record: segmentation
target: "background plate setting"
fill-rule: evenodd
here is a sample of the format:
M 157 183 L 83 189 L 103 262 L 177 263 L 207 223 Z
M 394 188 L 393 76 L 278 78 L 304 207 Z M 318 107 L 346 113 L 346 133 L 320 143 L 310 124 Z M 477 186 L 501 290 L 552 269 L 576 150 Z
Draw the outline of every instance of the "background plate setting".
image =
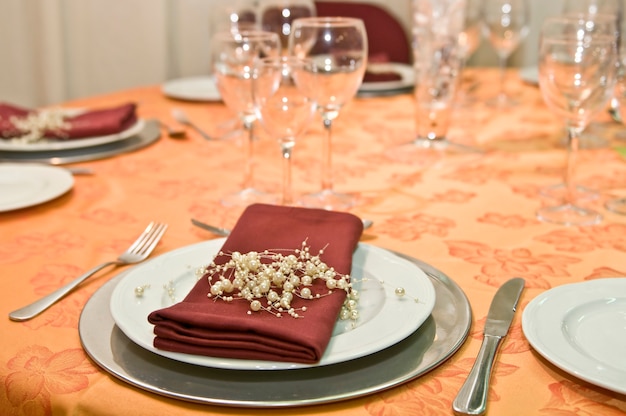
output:
M 192 402 L 237 407 L 252 407 L 275 408 L 302 406 L 340 401 L 363 396 L 394 387 L 423 375 L 440 365 L 455 353 L 467 337 L 471 324 L 471 310 L 467 298 L 459 286 L 443 273 L 422 261 L 396 253 L 420 267 L 428 276 L 435 289 L 435 304 L 431 315 L 413 334 L 396 344 L 379 352 L 357 359 L 328 366 L 282 371 L 254 371 L 217 369 L 183 363 L 152 353 L 134 343 L 117 327 L 110 313 L 111 294 L 117 283 L 124 278 L 124 273 L 106 283 L 92 296 L 83 309 L 79 323 L 79 334 L 84 350 L 95 362 L 112 375 L 134 386 L 159 395 Z
M 4 212 L 37 205 L 54 199 L 64 194 L 73 187 L 74 181 L 72 174 L 65 169 L 50 166 L 33 164 L 1 164 L 0 169 L 0 212 Z
M 607 278 L 559 286 L 540 294 L 527 305 L 523 313 L 522 322 L 524 334 L 533 348 L 549 361 L 565 371 L 591 383 L 622 394 L 626 394 L 626 278 Z
M 213 76 L 205 76 L 201 77 L 182 78 L 166 81 L 162 86 L 162 91 L 165 96 L 179 100 L 196 101 L 220 101 L 221 97 L 214 80 Z
M 328 346 L 320 362 L 313 365 L 308 364 L 220 358 L 171 352 L 153 348 L 153 325 L 147 321 L 147 317 L 152 311 L 169 306 L 183 299 L 197 281 L 196 271 L 210 262 L 224 244 L 225 239 L 215 239 L 169 252 L 133 268 L 115 288 L 111 297 L 111 313 L 117 325 L 127 337 L 151 352 L 186 363 L 219 368 L 245 370 L 281 370 L 329 365 L 358 358 L 386 348 L 409 336 L 430 316 L 435 302 L 435 292 L 432 284 L 424 272 L 412 263 L 378 247 L 360 243 L 354 253 L 351 277 L 360 293 L 359 306 L 360 318 L 354 329 L 351 321 L 338 321 Z M 135 288 L 148 282 L 153 290 L 146 290 L 141 299 L 135 296 Z M 394 289 L 402 286 L 408 295 L 401 298 L 395 296 Z M 163 287 L 174 290 L 176 298 L 172 299 Z M 418 297 L 417 303 L 410 296 Z M 403 318 L 412 315 L 412 320 Z

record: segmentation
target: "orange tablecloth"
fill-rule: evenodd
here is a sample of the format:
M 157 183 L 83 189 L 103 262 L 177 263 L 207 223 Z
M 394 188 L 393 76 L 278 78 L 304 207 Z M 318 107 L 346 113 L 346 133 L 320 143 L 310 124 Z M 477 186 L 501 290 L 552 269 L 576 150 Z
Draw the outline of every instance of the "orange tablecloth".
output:
M 336 189 L 360 194 L 360 203 L 352 211 L 375 222 L 362 241 L 415 256 L 450 275 L 467 294 L 474 314 L 470 337 L 450 360 L 423 377 L 376 395 L 333 404 L 291 409 L 237 409 L 187 403 L 145 392 L 112 377 L 88 359 L 81 347 L 77 326 L 80 310 L 93 292 L 122 269 L 95 276 L 70 295 L 37 318 L 21 323 L 9 321 L 6 314 L 46 293 L 98 263 L 115 258 L 152 219 L 169 223 L 170 228 L 153 256 L 215 236 L 190 225 L 191 216 L 216 225 L 232 226 L 241 210 L 221 207 L 219 197 L 238 188 L 242 175 L 243 148 L 235 141 L 207 142 L 189 129 L 185 140 L 164 137 L 145 149 L 104 160 L 80 163 L 96 171 L 93 176 L 76 176 L 73 191 L 47 204 L 0 214 L 0 308 L 5 317 L 0 323 L 0 415 L 153 415 L 157 414 L 348 415 L 452 414 L 451 403 L 474 362 L 482 337 L 482 329 L 490 302 L 498 286 L 515 275 L 526 279 L 526 286 L 511 330 L 502 347 L 492 378 L 488 410 L 493 415 L 567 414 L 616 415 L 626 412 L 626 397 L 586 383 L 556 368 L 533 351 L 522 334 L 521 313 L 525 305 L 544 290 L 563 284 L 610 276 L 626 276 L 626 218 L 603 210 L 602 201 L 626 186 L 626 162 L 608 147 L 581 151 L 577 182 L 603 191 L 600 199 L 589 203 L 604 212 L 604 222 L 594 227 L 565 227 L 537 222 L 533 212 L 548 201 L 537 194 L 540 187 L 559 182 L 566 154 L 559 144 L 563 134 L 561 122 L 547 110 L 536 87 L 522 83 L 515 72 L 510 73 L 508 90 L 523 102 L 513 110 L 498 112 L 484 106 L 484 98 L 495 93 L 497 72 L 488 69 L 467 71 L 466 84 L 479 83 L 458 107 L 449 138 L 489 150 L 483 154 L 465 154 L 398 162 L 390 159 L 387 151 L 411 138 L 413 127 L 412 95 L 354 99 L 335 122 L 334 158 Z M 221 103 L 179 102 L 165 98 L 156 85 L 75 101 L 67 105 L 102 106 L 135 100 L 140 116 L 174 123 L 169 113 L 172 107 L 182 107 L 194 121 L 211 132 L 232 116 Z M 294 182 L 297 193 L 318 189 L 322 129 L 319 121 L 297 145 L 294 152 Z M 277 144 L 263 135 L 256 148 L 258 187 L 280 189 L 280 152 Z M 605 137 L 611 138 L 621 129 L 602 115 L 599 119 Z

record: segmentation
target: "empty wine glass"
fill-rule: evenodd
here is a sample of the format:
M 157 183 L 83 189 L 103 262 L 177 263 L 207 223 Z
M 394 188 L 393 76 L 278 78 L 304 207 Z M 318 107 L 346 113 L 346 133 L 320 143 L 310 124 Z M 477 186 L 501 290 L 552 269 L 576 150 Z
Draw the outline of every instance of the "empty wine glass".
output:
M 289 43 L 290 55 L 313 61 L 310 85 L 314 85 L 314 99 L 321 114 L 326 135 L 323 148 L 322 191 L 300 198 L 304 206 L 328 209 L 347 209 L 355 204 L 355 197 L 349 194 L 334 192 L 333 187 L 332 162 L 332 124 L 339 114 L 342 107 L 355 96 L 365 73 L 368 52 L 366 30 L 362 20 L 353 18 L 335 17 L 311 17 L 294 20 Z
M 274 203 L 274 197 L 255 188 L 253 182 L 254 159 L 253 155 L 254 133 L 254 124 L 256 117 L 255 107 L 252 95 L 252 82 L 254 65 L 257 60 L 267 57 L 278 56 L 280 52 L 280 42 L 277 33 L 258 31 L 250 31 L 234 32 L 228 31 L 215 34 L 212 40 L 213 67 L 217 86 L 223 100 L 227 107 L 236 112 L 244 129 L 248 134 L 245 143 L 246 164 L 245 162 L 243 189 L 235 194 L 225 196 L 222 200 L 223 205 L 247 205 L 257 202 Z
M 562 13 L 567 16 L 587 15 L 591 19 L 598 15 L 612 16 L 616 20 L 616 25 L 618 44 L 618 51 L 620 46 L 620 34 L 623 17 L 624 7 L 623 0 L 564 0 Z M 591 122 L 581 137 L 581 147 L 588 148 L 597 148 L 606 147 L 610 144 L 606 137 L 606 129 L 599 123 Z M 615 95 L 610 102 L 610 110 L 619 115 L 619 100 Z M 598 194 L 593 194 L 590 197 L 598 198 Z
M 295 19 L 300 18 L 316 16 L 316 8 L 313 0 L 264 0 L 259 2 L 259 16 L 262 30 L 278 33 L 280 37 L 283 55 L 288 55 L 288 42 L 292 29 L 292 24 Z
M 544 100 L 551 110 L 565 119 L 569 138 L 568 154 L 564 176 L 564 180 L 567 192 L 564 201 L 559 205 L 540 208 L 537 212 L 537 216 L 540 220 L 565 225 L 591 225 L 600 222 L 602 217 L 598 212 L 577 205 L 574 195 L 574 181 L 575 165 L 580 135 L 593 116 L 604 108 L 613 93 L 616 77 L 617 50 L 615 34 L 615 22 L 610 20 L 591 21 L 584 16 L 575 18 L 555 17 L 546 19 L 542 27 L 539 52 L 539 85 Z
M 280 145 L 283 163 L 282 205 L 291 205 L 294 201 L 292 192 L 291 167 L 292 151 L 298 138 L 305 130 L 315 114 L 316 107 L 308 88 L 309 77 L 303 71 L 311 71 L 309 62 L 293 57 L 281 57 L 279 58 L 266 58 L 259 61 L 255 67 L 255 76 L 253 82 L 253 96 L 257 111 L 258 119 L 270 135 L 277 139 Z M 307 82 L 301 80 L 305 78 Z
M 529 29 L 529 16 L 530 8 L 527 0 L 483 0 L 482 15 L 483 26 L 485 35 L 498 56 L 500 72 L 500 87 L 498 95 L 487 103 L 498 108 L 505 108 L 516 105 L 518 103 L 507 95 L 505 87 L 507 62 L 510 56 L 517 48 L 527 34 Z

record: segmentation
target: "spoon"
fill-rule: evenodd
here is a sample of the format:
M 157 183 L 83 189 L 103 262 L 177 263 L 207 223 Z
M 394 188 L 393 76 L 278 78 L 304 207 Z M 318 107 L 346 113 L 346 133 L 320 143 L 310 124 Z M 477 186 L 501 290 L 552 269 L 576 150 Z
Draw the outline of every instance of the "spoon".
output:
M 197 132 L 204 138 L 210 141 L 214 140 L 210 135 L 200 128 L 195 124 L 189 120 L 186 114 L 183 110 L 176 108 L 172 109 L 172 116 L 180 123 L 188 126 L 192 128 Z
M 228 236 L 232 230 L 225 228 L 219 227 L 208 224 L 192 218 L 191 220 L 192 224 L 198 227 L 220 236 Z M 364 229 L 368 229 L 373 225 L 373 221 L 368 219 L 362 219 Z
M 165 123 L 160 121 L 158 121 L 158 122 L 162 128 L 163 127 L 166 131 L 169 137 L 174 138 L 184 138 L 186 137 L 186 133 L 185 129 L 182 128 L 176 129 Z

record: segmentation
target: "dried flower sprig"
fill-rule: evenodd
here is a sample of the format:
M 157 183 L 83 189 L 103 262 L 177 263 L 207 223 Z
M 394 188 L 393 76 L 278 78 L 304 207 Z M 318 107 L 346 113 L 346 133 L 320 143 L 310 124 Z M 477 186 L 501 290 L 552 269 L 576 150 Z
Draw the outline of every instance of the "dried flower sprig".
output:
M 249 301 L 250 306 L 248 313 L 266 311 L 280 317 L 285 313 L 294 318 L 303 318 L 301 313 L 306 311 L 306 305 L 296 309 L 291 305 L 295 297 L 306 300 L 314 300 L 330 294 L 335 290 L 343 290 L 347 295 L 340 312 L 340 319 L 350 319 L 354 321 L 358 320 L 358 291 L 353 288 L 349 275 L 343 275 L 322 261 L 323 248 L 316 254 L 312 254 L 305 240 L 299 249 L 291 250 L 266 250 L 262 252 L 234 253 L 219 252 L 217 256 L 230 256 L 229 260 L 222 264 L 211 263 L 200 272 L 207 276 L 210 287 L 207 297 L 228 302 L 239 300 Z M 324 280 L 324 290 L 315 292 L 314 281 Z

